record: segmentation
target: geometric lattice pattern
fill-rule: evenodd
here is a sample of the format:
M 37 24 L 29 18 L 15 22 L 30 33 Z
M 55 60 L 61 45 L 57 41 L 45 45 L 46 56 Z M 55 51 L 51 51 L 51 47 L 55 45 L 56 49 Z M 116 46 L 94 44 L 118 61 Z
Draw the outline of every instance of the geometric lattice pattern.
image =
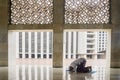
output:
M 109 6 L 110 8 L 109 4 L 109 0 L 65 0 L 65 23 L 68 24 L 99 24 L 108 23 L 109 21 Z
M 53 0 L 11 0 L 11 24 L 49 24 L 53 22 Z

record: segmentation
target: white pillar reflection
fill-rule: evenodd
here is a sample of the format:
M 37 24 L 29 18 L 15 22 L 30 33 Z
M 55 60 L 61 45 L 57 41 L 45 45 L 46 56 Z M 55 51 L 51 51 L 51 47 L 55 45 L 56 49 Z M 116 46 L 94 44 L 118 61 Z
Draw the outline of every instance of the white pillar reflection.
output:
M 26 80 L 25 71 L 25 65 L 22 65 L 22 71 L 21 69 L 22 75 L 22 80 Z
M 31 75 L 32 75 L 31 72 L 31 65 L 29 65 L 28 68 L 28 74 L 29 80 L 32 80 Z
M 12 69 L 13 65 L 10 69 L 9 67 L 9 72 L 10 72 L 12 72 L 8 74 L 10 75 L 9 76 L 9 79 L 8 80 L 14 79 L 17 80 L 52 80 L 53 78 L 52 79 L 53 75 L 52 77 L 53 72 L 52 71 L 52 67 L 51 66 L 39 65 L 16 65 L 14 68 L 16 69 Z M 11 73 L 13 74 L 11 76 Z
M 16 80 L 20 80 L 19 77 L 19 66 L 16 66 Z
M 9 67 L 9 79 L 7 80 L 57 80 L 60 78 L 60 80 L 110 80 L 110 72 L 109 72 L 107 67 L 105 66 L 92 66 L 93 71 L 96 71 L 92 73 L 75 73 L 77 72 L 70 73 L 69 71 L 65 71 L 69 68 L 68 67 L 58 68 L 60 69 L 56 68 L 55 68 L 53 73 L 53 69 L 52 66 L 38 65 L 15 65 L 17 66 L 13 66 Z M 53 75 L 54 75 L 54 79 L 53 79 Z M 62 70 L 64 71 L 61 71 Z

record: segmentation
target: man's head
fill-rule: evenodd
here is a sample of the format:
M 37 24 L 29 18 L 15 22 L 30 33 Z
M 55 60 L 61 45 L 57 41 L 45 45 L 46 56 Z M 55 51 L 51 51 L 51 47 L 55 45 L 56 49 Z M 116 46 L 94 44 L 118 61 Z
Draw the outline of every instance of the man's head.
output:
M 86 60 L 85 58 L 84 58 L 80 58 L 81 63 L 84 62 L 85 64 Z
M 81 64 L 79 65 L 85 66 L 86 62 L 86 59 L 85 58 L 81 58 Z

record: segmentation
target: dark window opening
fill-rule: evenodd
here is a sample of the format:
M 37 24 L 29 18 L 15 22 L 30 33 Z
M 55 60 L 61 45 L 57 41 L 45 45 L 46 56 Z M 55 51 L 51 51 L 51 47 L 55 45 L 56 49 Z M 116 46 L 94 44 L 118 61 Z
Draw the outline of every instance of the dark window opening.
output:
M 19 58 L 22 58 L 22 54 L 19 54 Z
M 35 54 L 31 54 L 31 58 L 35 58 Z
M 49 58 L 52 58 L 52 54 L 49 54 Z
M 29 58 L 28 54 L 25 54 L 25 58 Z
M 105 55 L 97 55 L 97 59 L 105 59 Z
M 43 58 L 46 58 L 46 54 L 45 55 L 44 53 Z
M 37 54 L 37 58 L 41 58 L 41 54 Z
M 73 57 L 73 55 L 71 55 L 71 60 Z
M 93 56 L 91 55 L 87 55 L 88 60 L 89 59 L 92 59 Z
M 78 58 L 78 54 L 76 54 L 76 58 Z
M 66 60 L 68 57 L 68 55 L 66 55 Z

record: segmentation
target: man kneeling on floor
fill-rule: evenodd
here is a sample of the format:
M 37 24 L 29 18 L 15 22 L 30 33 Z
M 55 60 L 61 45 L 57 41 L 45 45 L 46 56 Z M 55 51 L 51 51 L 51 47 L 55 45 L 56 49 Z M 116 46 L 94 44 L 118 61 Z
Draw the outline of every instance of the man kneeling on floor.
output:
M 87 73 L 92 71 L 92 67 L 90 66 L 85 67 L 86 63 L 86 59 L 84 58 L 80 58 L 78 59 L 77 59 L 71 63 L 69 67 L 69 71 L 74 72 L 76 72 Z

